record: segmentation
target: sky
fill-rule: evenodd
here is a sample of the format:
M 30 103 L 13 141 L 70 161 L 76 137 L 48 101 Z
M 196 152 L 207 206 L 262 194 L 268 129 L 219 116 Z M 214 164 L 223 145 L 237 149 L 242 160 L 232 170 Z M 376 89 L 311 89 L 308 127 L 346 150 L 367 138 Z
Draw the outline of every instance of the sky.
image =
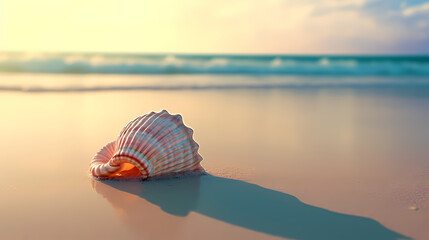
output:
M 59 0 L 0 0 L 0 51 L 61 52 L 110 52 L 133 53 L 191 53 L 238 54 L 242 53 L 269 54 L 429 54 L 429 0 L 250 0 Z

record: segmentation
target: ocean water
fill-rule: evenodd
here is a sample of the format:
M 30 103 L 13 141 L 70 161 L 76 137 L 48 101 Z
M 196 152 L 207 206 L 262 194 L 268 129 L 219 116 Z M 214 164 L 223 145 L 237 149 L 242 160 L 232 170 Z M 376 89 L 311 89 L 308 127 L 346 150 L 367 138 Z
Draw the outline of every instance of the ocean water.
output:
M 291 55 L 160 55 L 116 54 L 74 54 L 32 53 L 0 53 L 0 71 L 5 72 L 57 73 L 80 74 L 90 73 L 95 74 L 260 74 L 283 75 L 317 75 L 340 76 L 401 76 L 405 75 L 422 76 L 429 76 L 429 56 L 349 56 L 299 55 L 295 56 Z
M 70 53 L 0 53 L 0 91 L 90 91 L 113 90 L 158 90 L 205 89 L 280 88 L 351 87 L 429 87 L 429 56 L 318 56 L 302 55 L 298 56 L 288 55 L 178 55 L 106 54 L 88 53 L 84 54 Z

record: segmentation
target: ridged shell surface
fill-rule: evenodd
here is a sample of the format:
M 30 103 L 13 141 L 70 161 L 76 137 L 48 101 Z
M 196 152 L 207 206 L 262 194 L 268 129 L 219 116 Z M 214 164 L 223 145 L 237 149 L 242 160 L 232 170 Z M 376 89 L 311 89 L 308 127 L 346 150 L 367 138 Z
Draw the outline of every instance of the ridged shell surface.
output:
M 158 113 L 153 112 L 140 116 L 128 123 L 120 133 L 118 138 L 113 142 L 108 144 L 102 149 L 94 157 L 90 165 L 90 171 L 93 176 L 105 178 L 144 178 L 172 173 L 178 173 L 192 170 L 199 171 L 204 171 L 200 165 L 202 158 L 198 153 L 199 146 L 193 139 L 193 131 L 184 125 L 180 115 L 171 115 L 165 110 Z

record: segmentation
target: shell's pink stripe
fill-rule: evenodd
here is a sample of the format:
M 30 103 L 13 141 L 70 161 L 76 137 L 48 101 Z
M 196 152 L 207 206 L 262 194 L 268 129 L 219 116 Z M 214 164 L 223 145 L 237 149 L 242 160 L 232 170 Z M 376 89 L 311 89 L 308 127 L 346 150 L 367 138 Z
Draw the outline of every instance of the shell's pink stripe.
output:
M 132 131 L 136 133 L 131 137 L 132 136 L 128 136 L 130 143 L 132 143 L 135 141 L 137 136 L 137 140 L 141 135 L 143 130 L 150 129 L 151 129 L 152 124 L 154 124 L 159 116 L 158 116 L 155 114 L 148 118 L 148 120 L 143 124 L 142 124 Z M 140 121 L 141 121 L 145 119 L 143 117 Z
M 167 139 L 163 139 L 166 141 L 158 143 L 158 147 L 161 148 L 166 149 L 162 152 L 158 151 L 152 151 L 147 154 L 149 157 L 151 162 L 152 161 L 158 161 L 158 159 L 163 158 L 169 155 L 173 152 L 178 150 L 183 144 L 183 135 L 180 135 L 180 133 L 173 133 L 174 137 L 171 137 Z M 180 143 L 181 145 L 178 144 Z
M 200 161 L 196 162 L 192 161 L 187 161 L 179 165 L 172 166 L 169 168 L 161 170 L 163 171 L 159 171 L 155 174 L 160 174 L 172 172 L 179 172 L 188 170 L 192 168 L 200 163 Z
M 170 159 L 175 156 L 182 153 L 182 152 L 186 152 L 190 150 L 192 145 L 188 142 L 184 141 L 183 137 L 178 139 L 174 139 L 171 141 L 169 145 L 177 144 L 176 147 L 177 148 L 170 148 L 173 150 L 169 151 L 166 151 L 157 157 L 156 159 Z M 160 162 L 162 162 L 162 160 L 157 161 Z
M 173 168 L 177 165 L 177 166 L 183 163 L 189 162 L 193 162 L 193 163 L 197 162 L 197 163 L 201 161 L 203 159 L 199 159 L 199 154 L 196 153 L 197 150 L 192 151 L 194 152 L 188 154 L 184 156 L 180 156 L 182 159 L 182 161 L 171 161 L 164 163 L 163 167 L 158 170 L 158 172 L 167 172 Z M 195 159 L 198 159 L 196 162 Z
M 127 133 L 122 136 L 123 137 L 121 138 L 126 140 L 122 140 L 120 145 L 119 148 L 119 149 L 123 148 L 123 146 L 131 143 L 134 138 L 135 135 L 139 134 L 140 129 L 144 129 L 149 123 L 152 119 L 152 116 L 157 115 L 154 113 L 155 114 L 150 113 L 152 114 L 148 114 L 147 118 L 140 117 L 135 119 L 136 124 L 132 125 L 127 132 Z M 135 129 L 135 125 L 137 128 L 139 129 Z
M 183 132 L 173 132 L 168 139 L 164 139 L 164 141 L 160 143 L 160 147 L 162 147 L 167 150 L 163 152 L 157 152 L 156 154 L 152 155 L 151 154 L 151 158 L 156 159 L 164 157 L 167 155 L 168 155 L 172 152 L 170 151 L 174 151 L 178 148 L 174 148 L 174 146 L 185 139 L 187 138 Z M 161 154 L 163 155 L 158 155 Z
M 176 138 L 181 135 L 181 131 L 176 130 L 177 128 L 175 129 L 165 136 L 163 137 L 161 142 L 155 141 L 157 140 L 151 140 L 153 141 L 149 146 L 157 145 L 157 147 L 167 149 L 168 151 L 169 147 L 167 144 L 168 144 Z M 156 154 L 157 148 L 151 148 L 153 149 L 149 149 L 145 154 L 149 159 L 152 159 L 161 153 L 158 151 Z
M 120 138 L 123 136 L 127 134 L 128 134 L 128 133 L 132 128 L 132 127 L 138 123 L 136 120 L 137 119 L 141 117 L 139 117 L 133 120 L 134 121 L 129 122 L 121 132 L 119 135 L 118 140 L 117 139 L 116 144 L 118 149 L 120 145 L 121 147 L 123 143 L 122 142 L 122 141 L 127 138 Z M 149 115 L 147 114 L 143 115 L 145 116 Z
M 93 159 L 93 160 L 90 165 L 90 171 L 92 175 L 99 177 L 103 177 L 107 175 L 107 176 L 116 171 L 121 167 L 119 166 L 111 166 L 108 162 L 113 154 L 115 150 L 115 143 L 111 142 L 101 149 Z
M 161 116 L 157 119 L 158 121 L 156 125 L 152 130 L 147 131 L 146 139 L 140 146 L 137 150 L 137 151 L 142 153 L 145 156 L 149 156 L 150 148 L 146 147 L 152 145 L 150 144 L 155 144 L 156 138 L 156 137 L 159 133 L 164 131 L 168 131 L 171 126 L 168 121 L 170 120 L 168 118 L 160 117 L 163 115 L 159 115 Z
M 154 130 L 156 130 L 156 128 L 162 128 L 163 125 L 161 123 L 159 119 L 163 120 L 162 119 L 161 117 L 164 112 L 165 114 L 164 110 L 160 115 L 156 116 L 156 119 L 155 116 L 152 123 L 151 121 L 151 124 L 145 128 L 144 134 L 142 133 L 139 135 L 144 139 L 141 139 L 140 147 L 137 150 L 137 152 L 140 152 L 144 154 L 144 153 L 142 150 L 146 145 L 147 147 L 154 133 Z
M 178 148 L 176 152 L 171 152 L 163 157 L 164 160 L 163 161 L 159 161 L 155 164 L 153 168 L 155 169 L 159 168 L 160 165 L 166 165 L 172 162 L 177 160 L 177 158 L 182 157 L 184 152 L 188 152 L 193 148 L 189 148 L 189 145 L 191 145 L 191 143 L 186 143 L 189 144 L 183 147 L 184 148 L 179 149 Z
M 175 165 L 179 165 L 183 163 L 188 161 L 192 161 L 195 162 L 194 158 L 196 157 L 194 151 L 190 152 L 183 152 L 180 154 L 178 154 L 174 157 L 173 157 L 171 161 L 166 161 L 161 164 L 155 168 L 154 167 L 155 171 L 164 171 L 170 168 L 170 167 L 174 167 Z
M 127 130 L 123 132 L 125 133 L 124 134 L 119 136 L 120 141 L 119 146 L 122 147 L 127 143 L 125 141 L 124 143 L 124 139 L 126 141 L 131 138 L 130 137 L 130 136 L 133 132 L 134 127 L 137 126 L 142 125 L 143 128 L 147 123 L 147 122 L 151 120 L 153 115 L 157 114 L 155 112 L 151 112 L 151 113 L 138 117 L 131 122 L 134 124 L 129 125 Z M 136 131 L 135 133 L 137 133 Z

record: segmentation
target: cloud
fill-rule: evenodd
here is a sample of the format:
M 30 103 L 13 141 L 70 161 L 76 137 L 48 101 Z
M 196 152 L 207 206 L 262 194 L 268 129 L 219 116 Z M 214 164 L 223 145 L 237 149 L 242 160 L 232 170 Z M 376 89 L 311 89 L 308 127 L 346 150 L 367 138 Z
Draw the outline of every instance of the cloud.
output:
M 333 7 L 335 8 L 349 6 L 362 6 L 368 1 L 366 0 L 323 0 L 325 1 L 321 1 L 321 5 L 325 6 L 326 7 Z
M 414 53 L 429 52 L 429 44 L 428 1 L 416 0 L 285 0 L 208 0 L 204 1 L 186 0 L 179 1 L 171 0 L 148 1 L 130 0 L 125 1 L 115 0 L 110 1 L 96 0 L 91 1 L 77 0 L 65 0 L 60 2 L 53 0 L 0 0 L 4 2 L 4 20 L 0 21 L 4 26 L 4 37 L 0 46 L 0 50 L 65 51 L 128 52 L 183 53 L 336 53 L 397 53 L 407 51 Z
M 420 5 L 409 7 L 403 10 L 402 13 L 405 16 L 410 16 L 422 14 L 429 14 L 429 2 L 428 2 Z

